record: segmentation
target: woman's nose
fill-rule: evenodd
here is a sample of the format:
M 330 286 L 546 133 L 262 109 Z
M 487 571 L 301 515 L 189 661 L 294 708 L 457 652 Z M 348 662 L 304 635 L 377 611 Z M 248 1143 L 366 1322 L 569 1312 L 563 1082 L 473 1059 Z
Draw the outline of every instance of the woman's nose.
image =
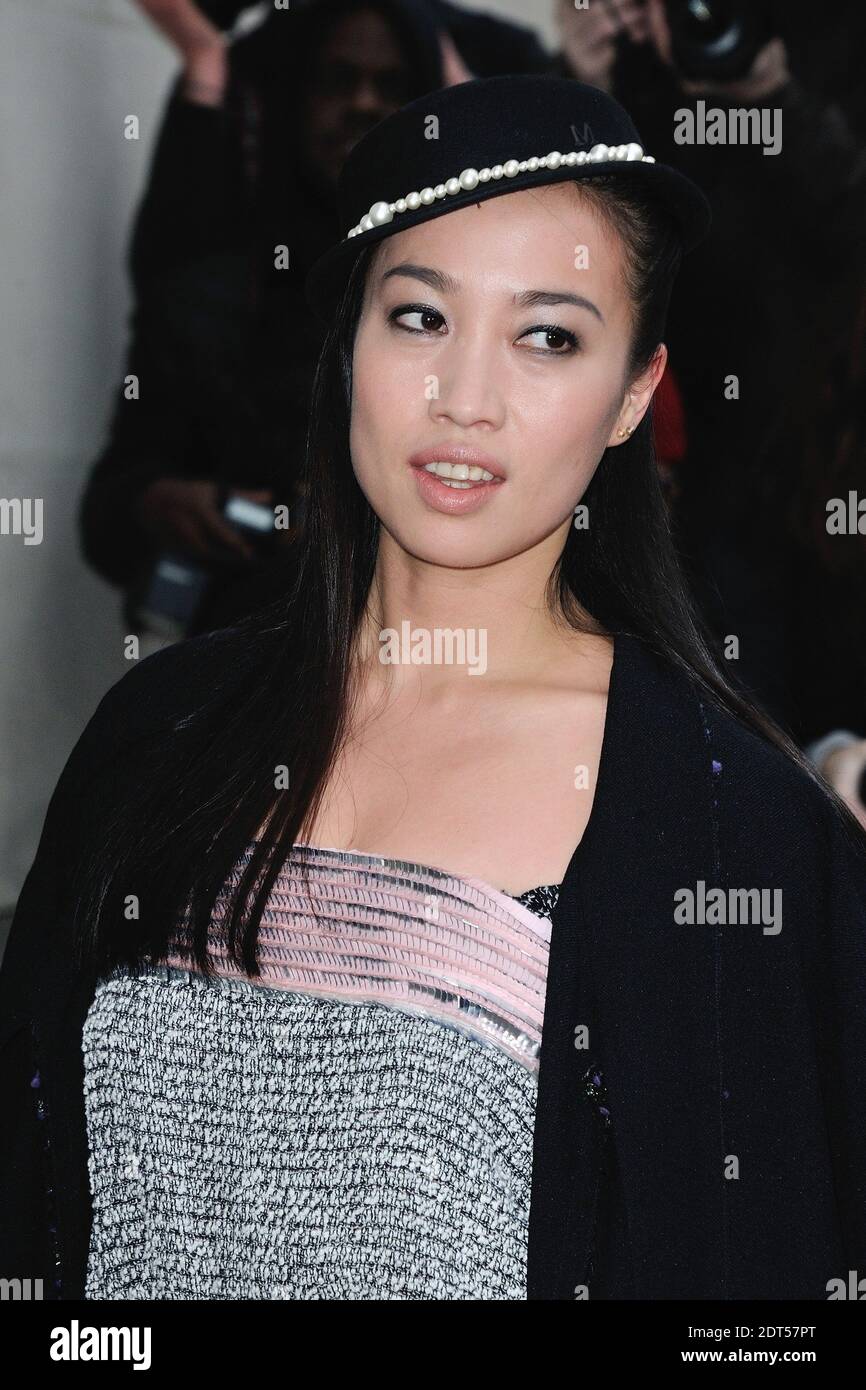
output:
M 430 414 L 432 419 L 449 419 L 464 429 L 480 423 L 496 429 L 504 422 L 505 404 L 490 345 L 476 339 L 471 344 L 450 346 L 437 360 L 438 372 L 427 382 L 427 390 L 430 397 Z

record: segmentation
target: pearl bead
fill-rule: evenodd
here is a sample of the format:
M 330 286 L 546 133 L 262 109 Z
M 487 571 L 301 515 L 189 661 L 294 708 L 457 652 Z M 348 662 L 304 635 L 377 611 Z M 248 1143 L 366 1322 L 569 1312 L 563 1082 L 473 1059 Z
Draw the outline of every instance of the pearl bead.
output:
M 429 206 L 436 200 L 455 195 L 462 190 L 471 191 L 480 184 L 514 177 L 519 173 L 548 169 L 554 171 L 563 166 L 573 167 L 586 164 L 618 160 L 656 162 L 653 156 L 644 154 L 642 146 L 636 142 L 609 146 L 600 141 L 589 150 L 572 150 L 565 154 L 556 151 L 520 160 L 510 159 L 503 164 L 477 169 L 468 166 L 461 174 L 433 187 L 427 186 L 420 191 L 414 191 L 394 202 L 378 201 L 347 234 L 347 238 L 353 238 L 362 233 L 391 222 L 396 214 L 417 210 L 422 206 Z

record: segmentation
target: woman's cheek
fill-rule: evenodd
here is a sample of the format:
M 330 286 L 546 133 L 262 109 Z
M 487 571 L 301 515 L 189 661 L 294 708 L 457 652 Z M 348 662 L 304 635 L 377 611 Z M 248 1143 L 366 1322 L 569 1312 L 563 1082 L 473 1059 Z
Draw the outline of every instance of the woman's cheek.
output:
M 357 449 L 364 456 L 370 449 L 378 446 L 378 441 L 386 430 L 394 404 L 392 396 L 399 400 L 399 391 L 395 392 L 393 378 L 387 371 L 376 372 L 368 358 L 357 358 L 353 369 L 352 402 L 350 420 L 350 449 L 354 457 Z
M 379 435 L 399 433 L 399 422 L 419 417 L 425 409 L 429 377 L 424 367 L 415 362 L 407 362 L 405 355 L 384 352 L 377 354 L 375 361 L 368 361 L 360 373 L 360 381 L 353 382 L 353 402 L 357 398 L 361 416 L 366 427 Z

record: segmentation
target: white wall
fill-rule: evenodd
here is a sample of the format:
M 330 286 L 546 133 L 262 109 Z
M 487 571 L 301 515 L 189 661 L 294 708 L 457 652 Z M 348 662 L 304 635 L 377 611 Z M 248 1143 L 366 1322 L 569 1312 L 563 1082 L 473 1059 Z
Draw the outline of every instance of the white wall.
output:
M 118 596 L 87 569 L 78 552 L 76 508 L 86 472 L 102 441 L 123 354 L 127 300 L 124 252 L 131 215 L 143 179 L 149 143 L 174 63 L 169 51 L 126 0 L 0 0 L 0 472 L 0 496 L 43 498 L 43 543 L 25 546 L 22 535 L 0 535 L 0 728 L 0 823 L 5 828 L 0 859 L 0 906 L 13 902 L 33 856 L 48 798 L 70 749 L 102 693 L 128 668 L 121 656 Z M 123 118 L 138 113 L 143 137 L 137 142 L 123 139 Z
M 0 0 L 0 498 L 42 498 L 44 535 L 40 545 L 25 545 L 22 535 L 0 535 L 0 729 L 0 826 L 0 910 L 13 904 L 33 857 L 48 800 L 70 750 L 102 694 L 125 670 L 118 594 L 86 568 L 77 541 L 77 505 L 89 466 L 102 444 L 123 360 L 128 302 L 125 263 L 127 236 L 175 59 L 168 48 L 128 0 Z M 473 7 L 494 10 L 542 27 L 552 11 L 552 0 L 476 0 Z M 140 117 L 141 140 L 124 139 L 124 118 L 132 112 Z

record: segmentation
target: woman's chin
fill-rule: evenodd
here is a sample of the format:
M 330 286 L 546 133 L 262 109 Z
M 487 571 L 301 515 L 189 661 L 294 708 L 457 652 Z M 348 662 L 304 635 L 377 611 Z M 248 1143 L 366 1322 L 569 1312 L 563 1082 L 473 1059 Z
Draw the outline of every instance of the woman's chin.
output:
M 382 525 L 399 547 L 413 558 L 427 564 L 456 569 L 470 569 L 493 565 L 507 558 L 509 552 L 503 548 L 501 533 L 492 536 L 482 523 L 473 524 L 470 534 L 468 521 L 459 527 L 460 534 L 455 534 L 459 524 L 452 519 L 423 519 L 402 517 L 393 527 L 383 517 Z

